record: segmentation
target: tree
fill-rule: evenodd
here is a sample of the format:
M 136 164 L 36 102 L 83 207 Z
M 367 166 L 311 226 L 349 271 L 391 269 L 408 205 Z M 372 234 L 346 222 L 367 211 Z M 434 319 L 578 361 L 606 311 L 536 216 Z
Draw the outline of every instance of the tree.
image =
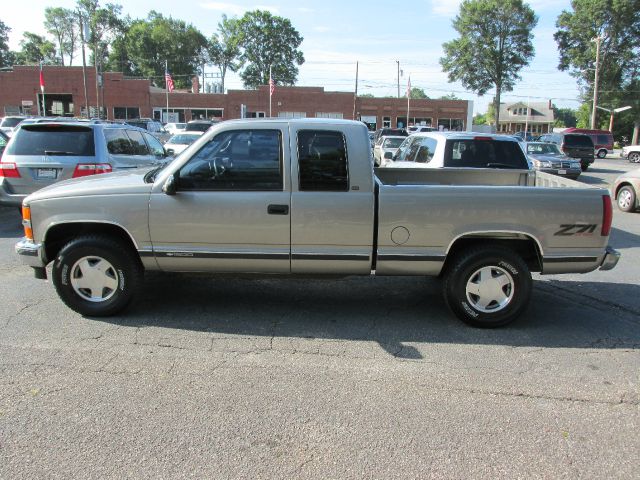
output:
M 445 55 L 439 60 L 443 68 L 447 73 L 450 81 L 460 81 L 465 88 L 475 91 L 479 95 L 483 95 L 495 86 L 495 122 L 499 125 L 500 100 L 502 91 L 512 91 L 516 81 L 520 80 L 519 72 L 524 66 L 528 65 L 534 54 L 533 40 L 533 30 L 538 20 L 532 9 L 520 0 L 463 0 L 459 13 L 452 23 L 460 37 L 443 44 Z
M 613 0 L 572 0 L 572 11 L 563 11 L 559 16 L 556 23 L 558 29 L 554 35 L 560 54 L 559 69 L 570 73 L 577 78 L 582 90 L 584 102 L 590 102 L 593 96 L 596 50 L 596 43 L 592 40 L 600 36 L 599 83 L 599 104 L 607 108 L 631 105 L 633 109 L 615 117 L 616 128 L 630 133 L 633 127 L 636 138 L 640 127 L 640 95 L 638 95 L 638 78 L 640 74 L 640 60 L 638 38 L 640 38 L 640 6 L 638 0 L 619 1 Z M 600 111 L 600 119 L 608 119 L 609 113 Z
M 56 50 L 55 46 L 52 42 L 41 36 L 30 32 L 24 32 L 23 38 L 20 42 L 21 51 L 16 54 L 16 64 L 21 65 L 54 64 L 60 64 L 59 60 L 56 56 Z
M 12 65 L 14 58 L 13 53 L 9 51 L 8 42 L 8 34 L 12 29 L 9 27 L 0 20 L 0 68 L 13 66 Z
M 443 100 L 460 100 L 459 96 L 458 98 L 452 91 L 452 93 L 443 95 L 438 99 Z
M 488 124 L 486 116 L 486 114 L 476 114 L 473 118 L 473 125 L 483 125 Z
M 75 13 L 71 10 L 59 7 L 49 7 L 45 9 L 45 20 L 44 24 L 45 28 L 56 40 L 58 44 L 58 49 L 61 65 L 65 65 L 64 57 L 67 55 L 69 59 L 69 65 L 71 65 L 74 57 L 79 32 L 78 31 L 77 18 Z
M 426 94 L 422 88 L 414 87 L 411 88 L 410 97 L 412 99 L 427 99 L 429 98 Z
M 101 8 L 99 0 L 77 0 L 77 6 L 81 14 L 89 29 L 89 36 L 85 40 L 91 52 L 89 58 L 90 64 L 103 64 L 106 62 L 109 50 L 109 45 L 123 33 L 123 20 L 121 17 L 122 6 L 110 3 Z
M 277 84 L 284 85 L 294 85 L 297 79 L 298 71 L 297 66 L 304 63 L 304 55 L 298 48 L 304 39 L 292 25 L 289 19 L 273 15 L 267 11 L 256 10 L 251 12 L 247 12 L 237 23 L 239 38 L 239 43 L 242 49 L 241 60 L 246 66 L 240 75 L 246 88 L 255 88 L 268 83 L 270 69 L 271 67 L 273 81 Z
M 166 17 L 152 10 L 146 20 L 136 20 L 132 22 L 126 33 L 121 47 L 126 54 L 126 63 L 132 74 L 152 78 L 156 86 L 164 86 L 165 60 L 167 62 L 177 88 L 183 88 L 189 85 L 190 77 L 196 73 L 203 51 L 207 45 L 207 41 L 203 34 L 192 25 L 187 25 L 184 21 Z
M 225 90 L 225 79 L 227 71 L 235 72 L 239 69 L 241 65 L 239 61 L 241 51 L 239 43 L 238 19 L 230 19 L 223 15 L 222 21 L 218 23 L 218 33 L 214 34 L 209 41 L 207 47 L 208 59 L 210 63 L 218 67 L 220 73 L 223 93 Z
M 576 117 L 576 111 L 572 109 L 568 108 L 559 108 L 554 105 L 551 107 L 553 108 L 555 120 L 554 125 L 556 127 L 576 127 L 577 120 Z

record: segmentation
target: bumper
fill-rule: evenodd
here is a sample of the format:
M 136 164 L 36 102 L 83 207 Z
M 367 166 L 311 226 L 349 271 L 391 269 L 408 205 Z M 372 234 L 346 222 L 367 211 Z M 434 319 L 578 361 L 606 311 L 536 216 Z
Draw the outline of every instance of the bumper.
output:
M 599 269 L 604 271 L 613 269 L 617 264 L 621 256 L 620 252 L 617 251 L 611 247 L 607 246 L 605 255 Z
M 575 169 L 564 169 L 564 173 L 559 173 L 559 169 L 551 168 L 540 168 L 539 171 L 567 178 L 574 179 L 574 180 L 578 178 L 582 172 L 581 168 Z
M 15 251 L 20 257 L 24 265 L 36 268 L 42 268 L 46 266 L 46 264 L 43 258 L 43 246 L 40 244 L 36 244 L 26 238 L 24 238 L 15 245 Z
M 23 200 L 28 196 L 25 194 L 12 194 L 7 188 L 3 181 L 5 179 L 0 179 L 0 205 L 5 206 L 12 206 L 21 207 Z

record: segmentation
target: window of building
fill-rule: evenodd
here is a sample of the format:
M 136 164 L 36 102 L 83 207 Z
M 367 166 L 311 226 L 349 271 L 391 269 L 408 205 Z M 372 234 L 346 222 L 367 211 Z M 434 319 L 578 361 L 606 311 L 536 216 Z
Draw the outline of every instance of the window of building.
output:
M 387 116 L 383 117 L 383 128 L 391 128 L 391 117 Z
M 140 114 L 139 107 L 113 107 L 113 118 L 120 120 L 135 119 L 140 118 Z
M 223 190 L 246 191 L 281 191 L 283 187 L 281 135 L 279 130 L 247 130 L 228 130 L 217 135 L 200 149 L 179 172 L 178 181 L 180 189 L 214 191 Z
M 265 118 L 266 116 L 265 112 L 263 111 L 258 111 L 256 112 L 247 112 L 245 118 Z
M 300 191 L 349 191 L 347 159 L 346 144 L 344 136 L 341 132 L 321 130 L 300 130 L 298 134 L 297 142 L 299 165 L 299 185 Z
M 338 112 L 316 112 L 316 118 L 322 118 L 339 119 L 343 119 L 343 114 Z
M 293 119 L 298 118 L 306 118 L 306 112 L 279 112 L 278 115 L 279 118 L 289 118 Z
M 220 108 L 208 108 L 204 109 L 191 109 L 191 116 L 192 120 L 208 119 L 211 120 L 218 120 L 222 118 L 224 109 Z
M 185 116 L 186 108 L 169 108 L 169 114 L 167 117 L 167 109 L 165 108 L 155 107 L 153 111 L 153 119 L 162 122 L 185 123 Z
M 464 121 L 461 119 L 457 119 L 439 118 L 438 121 L 438 129 L 441 131 L 464 131 Z

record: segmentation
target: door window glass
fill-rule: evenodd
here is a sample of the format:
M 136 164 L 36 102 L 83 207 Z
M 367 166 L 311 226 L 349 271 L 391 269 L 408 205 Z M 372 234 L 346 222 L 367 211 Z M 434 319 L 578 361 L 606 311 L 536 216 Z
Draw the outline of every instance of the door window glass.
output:
M 133 151 L 130 140 L 123 129 L 105 129 L 104 134 L 107 145 L 108 153 L 116 155 L 131 155 Z
M 146 144 L 144 140 L 141 132 L 134 130 L 127 130 L 127 134 L 131 141 L 132 148 L 133 150 L 132 155 L 148 155 L 149 151 Z
M 178 176 L 179 188 L 187 190 L 232 190 L 255 191 L 283 191 L 281 135 L 280 130 L 233 130 L 220 133 L 203 146 L 181 169 Z
M 300 191 L 348 191 L 348 181 L 347 155 L 344 135 L 340 132 L 321 130 L 301 130 L 298 134 L 297 142 L 299 165 L 299 185 Z
M 164 148 L 160 142 L 156 138 L 149 134 L 144 133 L 144 137 L 146 140 L 152 155 L 159 156 L 165 156 Z

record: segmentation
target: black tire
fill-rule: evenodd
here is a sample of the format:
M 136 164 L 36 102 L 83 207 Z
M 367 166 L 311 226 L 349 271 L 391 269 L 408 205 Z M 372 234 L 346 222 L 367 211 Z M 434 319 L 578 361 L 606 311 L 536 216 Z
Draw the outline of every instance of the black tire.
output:
M 61 250 L 53 264 L 52 275 L 55 288 L 62 301 L 71 309 L 83 315 L 97 317 L 114 315 L 127 307 L 134 297 L 143 279 L 143 269 L 139 259 L 129 246 L 112 238 L 100 236 L 83 236 L 69 242 Z M 81 282 L 86 279 L 87 283 L 93 275 L 98 275 L 98 286 L 101 279 L 110 285 L 99 289 L 83 288 Z M 99 291 L 99 295 L 93 295 Z
M 589 164 L 587 163 L 581 163 L 581 170 L 584 172 L 588 170 L 589 166 Z
M 514 321 L 527 307 L 531 298 L 532 281 L 530 272 L 526 264 L 519 255 L 506 248 L 490 247 L 479 247 L 461 253 L 453 262 L 445 274 L 443 286 L 444 297 L 448 306 L 459 319 L 472 326 L 483 328 L 493 328 L 506 325 Z M 490 272 L 489 287 L 493 286 L 500 289 L 506 298 L 502 307 L 494 299 L 483 308 L 478 305 L 482 297 L 467 292 L 467 286 L 479 285 L 473 279 L 479 279 L 479 272 L 482 268 Z M 497 286 L 499 281 L 506 281 L 509 285 Z M 492 285 L 492 280 L 502 279 Z M 487 294 L 484 299 L 490 298 L 492 294 Z
M 631 163 L 639 163 L 640 161 L 640 153 L 636 152 L 630 152 L 628 156 L 628 161 Z
M 636 203 L 636 193 L 631 185 L 626 185 L 618 190 L 616 201 L 618 208 L 622 211 L 627 212 L 631 212 L 635 211 Z
M 599 159 L 603 159 L 605 158 L 607 154 L 607 150 L 605 149 L 601 149 L 597 152 L 597 156 Z

